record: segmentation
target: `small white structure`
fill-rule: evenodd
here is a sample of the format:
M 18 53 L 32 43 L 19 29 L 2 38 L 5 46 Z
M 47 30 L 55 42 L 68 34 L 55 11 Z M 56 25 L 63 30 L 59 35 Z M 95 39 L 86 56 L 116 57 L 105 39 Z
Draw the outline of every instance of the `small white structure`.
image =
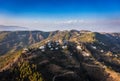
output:
M 81 46 L 79 46 L 75 47 L 79 50 L 82 50 Z
M 60 48 L 56 47 L 55 50 L 58 50 Z
M 62 46 L 63 49 L 66 49 L 67 47 L 67 45 Z
M 106 68 L 105 64 L 103 67 L 104 68 Z
M 97 49 L 97 47 L 95 46 L 90 46 L 94 49 Z
M 24 48 L 22 52 L 23 53 L 29 52 L 28 51 L 28 49 L 26 48 Z
M 45 46 L 40 46 L 39 48 L 43 53 L 45 50 Z
M 47 40 L 47 42 L 50 42 L 50 40 Z
M 44 49 L 40 50 L 43 52 L 46 50 Z
M 52 43 L 48 42 L 48 46 L 52 45 L 50 44 Z
M 118 55 L 113 55 L 116 57 L 118 57 Z
M 84 51 L 83 52 L 83 56 L 90 56 L 90 54 Z
M 53 46 L 49 45 L 47 46 L 50 48 Z
M 49 49 L 52 51 L 53 49 L 54 48 Z
M 108 56 L 112 56 L 113 55 L 112 52 L 110 52 L 110 51 L 105 54 Z
M 26 48 L 22 49 L 25 51 L 28 51 L 28 49 Z
M 56 42 L 56 45 L 59 45 L 59 42 Z
M 41 49 L 41 50 L 46 48 L 44 47 L 46 46 L 40 46 L 39 49 Z
M 103 50 L 99 51 L 103 53 L 105 51 Z

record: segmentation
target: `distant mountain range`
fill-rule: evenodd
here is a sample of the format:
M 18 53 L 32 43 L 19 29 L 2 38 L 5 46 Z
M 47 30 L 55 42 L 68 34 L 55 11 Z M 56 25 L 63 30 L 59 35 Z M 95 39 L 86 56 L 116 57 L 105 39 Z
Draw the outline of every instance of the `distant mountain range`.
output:
M 57 30 L 59 31 L 46 32 L 40 31 L 1 31 L 0 34 L 0 66 L 0 77 L 1 81 L 31 81 L 44 81 L 42 80 L 49 81 L 120 81 L 120 33 L 107 33 L 93 32 L 84 30 L 80 31 L 76 30 L 65 31 L 61 31 Z M 11 76 L 6 76 L 9 74 Z
M 26 31 L 24 30 L 30 30 L 28 28 L 24 27 L 14 26 L 10 26 L 0 25 L 0 31 L 24 31 L 22 30 Z
M 55 31 L 51 32 L 35 31 L 1 31 L 0 34 L 0 51 L 1 49 L 0 55 L 3 54 L 4 54 L 10 51 L 17 50 L 18 50 L 25 47 L 31 46 L 35 47 L 33 46 L 38 46 L 39 43 L 41 43 L 41 41 L 52 40 L 63 40 L 61 41 L 65 40 L 75 42 L 93 43 L 101 43 L 106 45 L 105 49 L 109 49 L 111 51 L 119 52 L 120 46 L 120 33 L 103 33 L 93 32 L 85 30 L 78 31 L 76 30 L 71 30 L 69 31 Z

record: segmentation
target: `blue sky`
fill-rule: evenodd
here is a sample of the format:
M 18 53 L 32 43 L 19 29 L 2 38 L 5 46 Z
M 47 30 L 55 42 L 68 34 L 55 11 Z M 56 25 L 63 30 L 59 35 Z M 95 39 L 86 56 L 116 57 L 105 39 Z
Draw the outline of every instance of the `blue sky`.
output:
M 96 31 L 119 32 L 118 30 L 120 25 L 120 0 L 0 0 L 0 24 L 3 25 L 14 25 L 27 27 L 31 29 L 36 29 L 49 31 L 54 30 L 61 29 L 59 30 L 74 29 L 80 29 L 91 30 Z M 115 28 L 116 26 L 116 30 Z

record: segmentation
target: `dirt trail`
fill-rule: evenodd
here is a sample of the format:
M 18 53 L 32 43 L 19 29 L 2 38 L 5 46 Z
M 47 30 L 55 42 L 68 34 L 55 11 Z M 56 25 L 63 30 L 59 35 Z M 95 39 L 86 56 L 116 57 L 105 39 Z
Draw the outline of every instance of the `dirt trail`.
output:
M 120 81 L 120 74 L 114 71 L 107 68 L 106 71 L 106 72 L 110 74 L 110 77 L 112 77 L 114 81 Z

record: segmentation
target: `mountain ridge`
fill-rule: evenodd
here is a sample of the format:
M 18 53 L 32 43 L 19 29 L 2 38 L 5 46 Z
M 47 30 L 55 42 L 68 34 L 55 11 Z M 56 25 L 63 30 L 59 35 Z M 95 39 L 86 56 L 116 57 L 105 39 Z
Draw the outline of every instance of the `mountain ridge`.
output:
M 113 42 L 113 44 L 116 43 L 119 45 L 120 41 L 119 43 L 120 37 L 120 33 L 106 33 L 92 32 L 87 30 L 77 31 L 79 30 L 61 31 L 57 31 L 59 30 L 51 32 L 35 31 L 1 31 L 0 34 L 0 47 L 1 51 L 3 49 L 9 49 L 8 51 L 10 51 L 10 49 L 8 47 L 20 48 L 18 47 L 22 48 L 30 46 L 32 44 L 34 44 L 40 42 L 44 39 L 47 40 L 52 39 L 57 40 L 61 39 L 59 40 L 65 40 L 63 39 L 72 41 L 76 42 L 74 41 L 85 42 L 91 42 L 91 43 L 96 41 L 97 38 L 102 44 L 102 41 L 106 43 L 109 43 L 109 46 L 111 43 L 111 47 Z M 0 53 L 2 54 L 6 53 L 8 52 L 3 50 L 4 51 Z M 117 47 L 119 47 L 118 45 Z M 105 40 L 102 40 L 103 39 Z
M 102 33 L 87 31 L 83 31 L 71 30 L 69 31 L 57 31 L 49 32 L 35 31 L 31 31 L 17 32 L 19 31 L 14 32 L 10 32 L 6 34 L 6 32 L 0 32 L 0 35 L 3 34 L 3 36 L 1 39 L 0 43 L 4 43 L 4 41 L 13 40 L 11 39 L 16 39 L 16 41 L 11 43 L 14 43 L 9 47 L 12 47 L 17 44 L 17 46 L 22 42 L 23 42 L 23 46 L 17 50 L 16 50 L 12 52 L 10 52 L 11 50 L 7 51 L 11 54 L 3 54 L 0 59 L 1 60 L 0 64 L 3 64 L 3 66 L 0 73 L 0 77 L 2 81 L 5 79 L 9 78 L 9 76 L 5 76 L 9 74 L 10 74 L 12 78 L 10 81 L 17 81 L 15 80 L 22 81 L 20 80 L 27 81 L 38 81 L 34 79 L 38 79 L 42 81 L 43 81 L 43 79 L 46 81 L 75 81 L 119 81 L 120 73 L 120 49 L 120 33 Z M 0 45 L 1 49 L 2 48 L 4 46 Z M 5 48 L 6 50 L 7 48 L 7 44 Z M 16 73 L 16 75 L 13 74 Z M 27 35 L 25 36 L 22 35 Z M 7 59 L 5 60 L 2 59 Z

